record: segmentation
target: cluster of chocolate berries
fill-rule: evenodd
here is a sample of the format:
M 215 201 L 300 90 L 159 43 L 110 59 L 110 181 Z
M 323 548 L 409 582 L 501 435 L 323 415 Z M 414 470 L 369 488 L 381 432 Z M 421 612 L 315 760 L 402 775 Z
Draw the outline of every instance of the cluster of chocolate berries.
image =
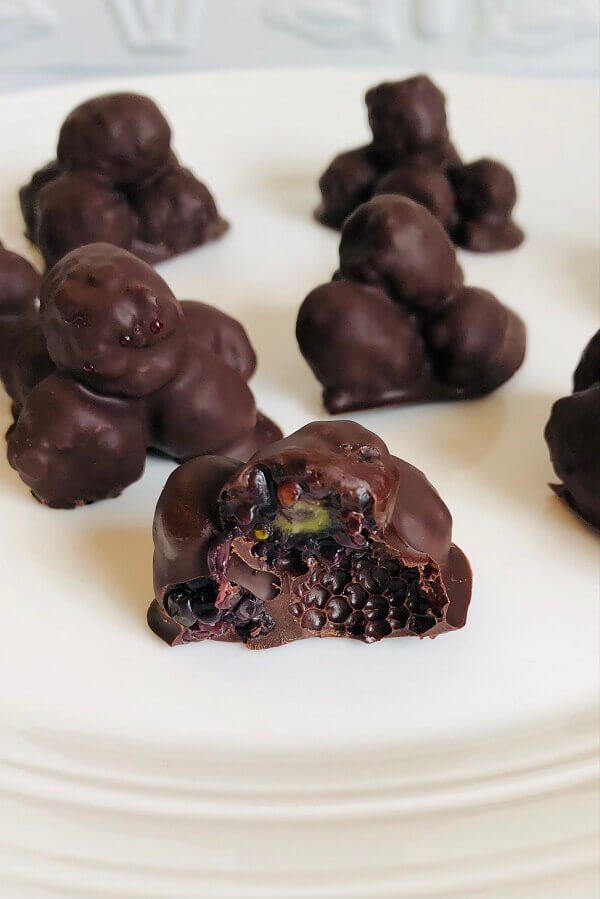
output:
M 220 216 L 210 191 L 190 170 L 180 165 L 170 146 L 172 129 L 152 99 L 132 93 L 115 93 L 90 99 L 74 109 L 67 117 L 60 130 L 56 159 L 34 174 L 30 183 L 20 190 L 20 202 L 29 238 L 40 250 L 49 268 L 71 249 L 90 243 L 106 241 L 128 250 L 152 264 L 220 237 L 227 229 L 227 222 Z
M 323 386 L 323 402 L 329 412 L 336 413 L 391 404 L 461 399 L 481 396 L 496 389 L 513 375 L 525 358 L 526 329 L 520 318 L 487 290 L 463 285 L 463 273 L 457 262 L 455 248 L 438 220 L 422 205 L 399 195 L 383 194 L 363 203 L 344 222 L 339 249 L 339 268 L 331 281 L 310 292 L 299 309 L 296 333 L 301 352 Z
M 375 195 L 391 193 L 404 195 L 422 204 L 438 218 L 455 243 L 473 251 L 487 252 L 514 248 L 523 241 L 523 233 L 511 218 L 517 195 L 515 181 L 510 171 L 500 162 L 486 158 L 467 164 L 463 163 L 449 137 L 444 95 L 427 76 L 420 75 L 401 81 L 383 83 L 367 91 L 365 99 L 373 138 L 371 144 L 339 154 L 328 166 L 319 181 L 322 199 L 315 216 L 325 224 L 338 229 L 356 207 Z
M 179 302 L 156 271 L 134 255 L 113 245 L 100 243 L 81 247 L 66 255 L 48 272 L 41 285 L 39 312 L 35 300 L 39 278 L 25 260 L 0 250 L 0 334 L 9 336 L 1 344 L 0 376 L 13 402 L 15 421 L 8 434 L 8 459 L 38 500 L 50 506 L 68 508 L 117 495 L 142 474 L 149 446 L 180 461 L 204 453 L 221 452 L 243 460 L 280 435 L 279 429 L 258 412 L 247 381 L 255 369 L 256 356 L 240 323 L 205 303 Z

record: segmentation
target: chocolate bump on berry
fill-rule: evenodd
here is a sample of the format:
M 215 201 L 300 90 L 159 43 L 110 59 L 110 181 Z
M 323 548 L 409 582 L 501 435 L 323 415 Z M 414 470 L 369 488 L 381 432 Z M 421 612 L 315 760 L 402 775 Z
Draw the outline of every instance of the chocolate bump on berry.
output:
M 28 236 L 40 249 L 49 268 L 71 250 L 91 242 L 109 241 L 153 264 L 218 238 L 227 230 L 228 224 L 220 215 L 209 189 L 179 163 L 170 146 L 171 129 L 162 112 L 150 98 L 132 93 L 114 93 L 92 98 L 76 107 L 65 119 L 58 136 L 57 159 L 35 172 L 29 184 L 20 189 L 20 201 Z
M 328 412 L 337 413 L 393 404 L 463 399 L 484 395 L 506 382 L 523 363 L 526 344 L 525 326 L 518 316 L 486 290 L 463 286 L 454 248 L 439 222 L 426 208 L 400 195 L 380 194 L 358 208 L 344 223 L 340 245 L 340 269 L 334 280 L 311 291 L 300 306 L 295 333 L 301 351 L 323 388 L 323 402 Z
M 158 503 L 154 526 L 155 557 L 154 562 L 155 598 L 149 612 L 150 627 L 170 644 L 209 639 L 244 643 L 250 648 L 268 648 L 306 637 L 347 637 L 371 644 L 389 636 L 432 636 L 464 626 L 471 593 L 471 572 L 465 556 L 451 541 L 452 522 L 448 510 L 421 472 L 391 455 L 382 440 L 353 421 L 316 422 L 256 453 L 245 466 L 217 457 L 203 457 L 184 464 L 171 475 Z M 347 526 L 349 515 L 360 516 L 361 532 Z
M 575 373 L 573 394 L 557 400 L 553 405 L 550 417 L 545 429 L 545 435 L 554 469 L 561 483 L 550 485 L 556 494 L 566 501 L 582 518 L 596 528 L 600 530 L 600 330 L 594 336 L 585 349 Z

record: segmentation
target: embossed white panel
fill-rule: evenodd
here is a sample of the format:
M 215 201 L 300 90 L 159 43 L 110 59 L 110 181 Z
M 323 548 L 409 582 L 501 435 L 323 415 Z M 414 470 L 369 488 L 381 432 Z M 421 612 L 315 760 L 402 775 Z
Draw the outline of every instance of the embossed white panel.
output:
M 48 0 L 0 0 L 0 46 L 14 45 L 31 36 L 54 30 L 57 26 L 58 20 L 55 8 Z
M 452 0 L 418 0 L 415 11 L 415 21 L 418 32 L 425 38 L 431 40 L 441 40 L 451 32 L 456 21 L 457 13 L 457 4 Z
M 301 36 L 320 43 L 333 43 L 362 42 L 393 46 L 401 39 L 402 30 L 399 26 L 398 5 L 397 0 L 267 0 L 264 9 L 264 18 L 265 22 L 294 32 Z
M 14 86 L 88 77 L 102 73 L 149 72 L 282 66 L 395 65 L 419 69 L 444 68 L 520 73 L 591 75 L 599 71 L 598 34 L 600 14 L 599 0 L 0 0 L 0 92 Z
M 203 4 L 200 0 L 110 0 L 116 17 L 127 40 L 133 50 L 146 52 L 186 50 L 193 46 L 197 35 L 197 28 Z
M 482 0 L 483 23 L 481 39 L 478 44 L 478 51 L 510 50 L 523 52 L 551 50 L 575 42 L 597 38 L 600 20 L 600 5 L 594 0 Z

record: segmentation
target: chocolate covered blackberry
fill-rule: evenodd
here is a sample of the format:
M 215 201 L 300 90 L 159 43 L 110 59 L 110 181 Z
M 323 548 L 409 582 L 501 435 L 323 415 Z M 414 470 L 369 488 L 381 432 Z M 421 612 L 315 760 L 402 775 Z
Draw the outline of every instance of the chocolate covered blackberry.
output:
M 425 325 L 424 336 L 429 352 L 429 357 L 435 377 L 450 388 L 475 396 L 491 392 L 509 379 L 522 364 L 525 350 L 525 329 L 522 321 L 490 292 L 480 288 L 463 286 L 453 296 Z
M 19 189 L 19 200 L 21 209 L 26 226 L 26 236 L 35 244 L 35 232 L 37 216 L 36 205 L 42 188 L 63 173 L 63 169 L 58 160 L 53 160 L 34 173 L 29 183 Z
M 37 193 L 35 222 L 33 232 L 33 241 L 38 247 L 49 269 L 67 253 L 80 246 L 94 242 L 110 242 L 125 249 L 130 249 L 137 229 L 137 219 L 125 196 L 104 179 L 85 172 L 64 172 L 46 183 Z
M 374 194 L 392 193 L 407 197 L 425 205 L 439 220 L 455 243 L 478 252 L 512 249 L 523 240 L 523 233 L 511 218 L 517 195 L 514 178 L 508 169 L 499 162 L 483 159 L 465 166 L 449 137 L 444 94 L 426 75 L 419 75 L 401 81 L 382 83 L 368 90 L 365 97 L 369 122 L 374 137 L 370 144 L 341 154 L 332 161 L 319 181 L 322 199 L 315 216 L 324 224 L 340 228 L 351 213 Z
M 134 251 L 151 262 L 154 255 L 159 260 L 183 252 L 191 247 L 200 245 L 216 239 L 227 230 L 227 223 L 220 217 L 214 200 L 208 188 L 194 176 L 190 170 L 177 164 L 169 166 L 159 177 L 132 190 L 130 194 L 131 203 L 138 222 Z
M 452 168 L 448 173 L 455 194 L 457 211 L 457 223 L 454 227 L 453 238 L 458 245 L 475 252 L 490 252 L 513 249 L 522 243 L 524 237 L 523 230 L 511 219 L 517 196 L 515 180 L 512 174 L 502 163 L 489 159 L 481 159 L 473 163 Z
M 392 163 L 408 157 L 416 157 L 438 159 L 445 154 L 449 141 L 444 94 L 426 75 L 418 75 L 401 81 L 384 82 L 368 90 L 365 97 L 369 123 L 373 134 L 374 150 Z
M 0 242 L 0 315 L 4 317 L 29 315 L 37 309 L 36 301 L 42 277 L 27 259 L 9 250 Z
M 562 398 L 555 402 L 545 430 L 545 435 L 554 469 L 561 483 L 551 485 L 556 494 L 566 501 L 582 518 L 600 530 L 600 330 L 594 336 L 585 349 L 575 373 L 573 394 Z
M 322 202 L 315 212 L 316 219 L 334 228 L 340 228 L 348 215 L 359 205 L 370 198 L 379 175 L 379 170 L 369 158 L 369 147 L 362 147 L 338 155 L 332 161 L 319 180 Z
M 20 201 L 28 236 L 40 249 L 49 268 L 70 250 L 89 243 L 109 240 L 152 264 L 218 238 L 227 230 L 228 224 L 220 215 L 209 189 L 187 169 L 180 166 L 170 146 L 171 130 L 161 111 L 150 98 L 130 93 L 116 93 L 94 98 L 80 105 L 69 114 L 60 131 L 56 161 L 51 162 L 33 175 L 31 182 L 20 190 Z
M 37 300 L 41 278 L 39 274 L 26 259 L 8 250 L 0 242 L 0 379 L 5 380 L 12 378 L 12 359 L 15 348 L 37 322 Z
M 46 275 L 40 290 L 40 312 L 28 317 L 24 308 L 22 337 L 9 348 L 2 373 L 3 381 L 12 398 L 16 421 L 8 436 L 8 460 L 39 500 L 51 506 L 68 508 L 117 495 L 143 472 L 147 448 L 154 448 L 178 460 L 215 452 L 242 460 L 281 435 L 278 428 L 258 412 L 246 380 L 253 373 L 256 358 L 242 327 L 228 316 L 202 303 L 180 303 L 156 271 L 128 252 L 108 244 L 92 244 L 69 253 Z
M 371 644 L 389 636 L 432 636 L 464 625 L 471 592 L 471 573 L 465 556 L 451 541 L 451 515 L 433 488 L 418 470 L 391 456 L 381 439 L 354 422 L 313 423 L 257 453 L 244 467 L 218 457 L 195 458 L 172 474 L 158 502 L 154 525 L 154 569 L 155 599 L 147 615 L 151 628 L 171 645 L 208 639 L 244 643 L 251 648 L 267 648 L 307 637 L 347 637 Z
M 406 164 L 394 168 L 378 180 L 373 191 L 375 195 L 382 194 L 399 194 L 407 197 L 424 206 L 436 217 L 448 232 L 454 225 L 456 217 L 455 200 L 451 185 L 446 173 L 440 169 L 432 166 L 422 165 L 410 165 Z
M 415 321 L 409 314 L 405 314 L 381 289 L 341 278 L 315 288 L 305 299 L 298 314 L 296 334 L 301 351 L 323 388 L 323 404 L 331 413 L 400 401 L 399 385 L 403 386 L 408 396 L 419 386 L 426 366 L 426 347 Z
M 462 271 L 458 265 L 454 248 L 440 223 L 422 205 L 395 195 L 383 194 L 360 206 L 346 221 L 343 228 L 339 248 L 340 274 L 348 279 L 379 286 L 399 303 L 413 310 L 426 310 L 444 301 L 463 281 Z
M 425 207 L 399 195 L 381 194 L 359 207 L 344 223 L 340 245 L 340 266 L 331 283 L 319 286 L 304 299 L 297 317 L 296 334 L 300 350 L 323 387 L 323 401 L 328 412 L 337 413 L 383 405 L 472 398 L 491 392 L 510 378 L 523 363 L 526 341 L 525 327 L 520 318 L 488 291 L 462 285 L 462 272 L 457 264 L 455 250 L 440 223 Z
M 600 382 L 600 330 L 598 330 L 588 343 L 584 350 L 574 374 L 573 383 L 573 391 L 575 392 L 587 389 L 595 384 Z
M 59 132 L 57 151 L 58 160 L 64 168 L 97 173 L 104 176 L 115 185 L 130 185 L 139 183 L 153 176 L 163 168 L 169 159 L 171 132 L 169 124 L 156 105 L 150 98 L 132 93 L 114 93 L 93 98 L 77 106 L 66 118 Z

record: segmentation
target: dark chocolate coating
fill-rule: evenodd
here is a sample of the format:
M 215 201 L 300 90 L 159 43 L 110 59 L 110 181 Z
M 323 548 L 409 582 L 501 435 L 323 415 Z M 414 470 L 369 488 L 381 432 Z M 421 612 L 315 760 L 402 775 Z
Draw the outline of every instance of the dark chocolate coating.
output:
M 470 250 L 481 252 L 511 249 L 523 241 L 523 233 L 510 217 L 517 197 L 515 181 L 509 170 L 498 162 L 486 158 L 465 166 L 449 137 L 444 94 L 427 76 L 419 75 L 402 81 L 382 83 L 370 89 L 365 98 L 373 139 L 370 144 L 341 154 L 334 159 L 319 180 L 322 200 L 315 213 L 318 220 L 332 227 L 340 228 L 351 213 L 374 194 L 398 193 L 425 205 L 441 222 L 454 242 Z
M 223 360 L 246 380 L 250 379 L 256 369 L 256 355 L 243 327 L 238 321 L 212 306 L 201 302 L 189 300 L 180 302 L 186 324 L 187 334 L 196 354 L 202 354 L 207 351 Z M 9 364 L 3 380 L 10 381 L 7 391 L 18 408 L 32 388 L 56 369 L 48 353 L 46 339 L 41 329 L 39 318 L 34 308 L 33 324 L 25 322 L 27 332 L 6 357 Z
M 12 315 L 19 316 L 32 314 L 36 309 L 36 300 L 38 296 L 41 280 L 41 276 L 27 260 L 17 254 L 10 251 L 0 243 L 0 316 L 7 317 Z
M 151 442 L 152 447 L 179 460 L 185 460 L 197 455 L 218 453 L 229 456 L 230 450 L 245 434 L 252 433 L 256 425 L 257 414 L 253 396 L 245 381 L 236 371 L 210 352 L 199 353 L 189 340 L 178 360 L 178 371 L 167 384 L 148 397 L 147 404 L 153 427 Z
M 246 381 L 254 369 L 256 358 L 243 329 L 236 321 L 205 304 L 179 303 L 158 273 L 129 252 L 108 244 L 93 244 L 68 253 L 47 275 L 40 290 L 40 309 L 10 353 L 2 380 L 13 399 L 16 421 L 8 437 L 8 458 L 39 500 L 49 505 L 68 508 L 118 494 L 143 472 L 146 449 L 151 447 L 180 460 L 207 453 L 218 453 L 240 459 L 248 458 L 262 445 L 277 439 L 281 431 L 257 411 Z
M 300 349 L 318 379 L 324 386 L 324 403 L 329 412 L 369 407 L 375 397 L 396 396 L 400 384 L 408 391 L 419 383 L 425 367 L 425 346 L 413 319 L 407 315 L 380 289 L 343 279 L 338 279 L 314 289 L 306 298 L 299 311 L 296 328 L 296 335 Z
M 490 392 L 508 380 L 521 365 L 524 359 L 526 342 L 525 327 L 521 319 L 505 306 L 490 292 L 477 287 L 461 287 L 449 303 L 426 325 L 425 336 L 435 374 L 444 383 L 454 388 L 465 391 L 472 396 Z
M 517 197 L 516 183 L 512 174 L 502 163 L 489 159 L 481 159 L 470 164 L 452 168 L 448 174 L 454 189 L 458 214 L 458 223 L 453 230 L 453 238 L 458 245 L 475 252 L 492 252 L 512 249 L 521 244 L 524 238 L 523 231 L 516 225 L 511 216 Z
M 46 341 L 39 322 L 39 315 L 36 315 L 35 321 L 25 330 L 20 338 L 12 348 L 9 357 L 9 365 L 5 374 L 2 378 L 6 391 L 12 399 L 15 417 L 28 395 L 38 383 L 56 371 L 54 363 L 48 354 Z
M 117 93 L 94 98 L 78 106 L 66 119 L 59 134 L 57 159 L 35 173 L 30 183 L 20 189 L 20 200 L 28 237 L 39 246 L 49 268 L 71 249 L 93 242 L 109 241 L 153 264 L 220 237 L 229 226 L 220 215 L 209 189 L 187 169 L 181 167 L 170 147 L 171 129 L 158 107 L 147 97 L 129 93 Z
M 434 635 L 464 626 L 471 593 L 471 572 L 464 554 L 451 542 L 452 522 L 448 509 L 421 472 L 391 455 L 378 437 L 352 421 L 316 422 L 258 452 L 244 467 L 215 455 L 192 460 L 172 473 L 159 500 L 154 521 L 154 600 L 147 615 L 151 628 L 170 645 L 207 639 L 244 643 L 250 648 L 267 648 L 310 637 L 349 637 L 370 644 L 387 636 Z
M 29 262 L 22 257 L 8 250 L 0 242 L 0 379 L 5 380 L 12 376 L 12 359 L 15 348 L 37 321 L 37 299 L 41 277 Z
M 40 294 L 40 316 L 49 354 L 60 372 L 75 378 L 102 393 L 138 397 L 154 392 L 169 382 L 178 371 L 186 343 L 186 332 L 182 309 L 169 288 L 157 272 L 130 253 L 108 244 L 96 243 L 76 250 L 61 259 L 44 279 Z
M 456 215 L 454 196 L 450 183 L 445 173 L 438 168 L 422 165 L 409 165 L 405 164 L 392 169 L 377 182 L 374 189 L 374 195 L 391 193 L 403 195 L 424 206 L 439 220 L 446 230 L 450 230 L 453 226 Z
M 381 83 L 367 91 L 365 98 L 370 126 L 373 133 L 373 142 L 376 148 L 392 159 L 439 152 L 439 148 L 445 149 L 448 141 L 448 132 L 445 105 L 445 95 L 426 75 L 418 75 L 401 81 Z
M 93 98 L 76 107 L 66 118 L 60 130 L 57 149 L 58 160 L 66 168 L 100 173 L 116 185 L 129 185 L 139 182 L 159 171 L 167 162 L 170 149 L 171 131 L 168 123 L 156 105 L 150 98 L 132 93 L 114 93 Z
M 573 391 L 581 391 L 600 382 L 600 328 L 591 339 L 585 348 L 579 363 L 574 373 L 573 386 Z
M 58 160 L 53 160 L 34 173 L 29 183 L 23 186 L 19 190 L 19 200 L 21 209 L 26 226 L 26 235 L 31 241 L 35 243 L 35 234 L 37 213 L 36 212 L 36 206 L 41 189 L 48 183 L 58 177 L 64 171 Z
M 511 377 L 523 362 L 527 337 L 523 321 L 485 289 L 460 286 L 461 272 L 457 267 L 455 250 L 438 221 L 424 207 L 400 195 L 381 194 L 360 207 L 345 221 L 340 246 L 340 270 L 331 282 L 316 288 L 306 297 L 299 310 L 296 333 L 301 352 L 323 387 L 323 402 L 328 412 L 337 413 L 385 405 L 470 398 L 491 392 Z
M 319 180 L 322 201 L 315 213 L 316 218 L 324 224 L 334 228 L 340 228 L 346 218 L 356 207 L 370 198 L 379 174 L 378 169 L 369 158 L 368 147 L 362 147 L 339 154 L 334 158 Z
M 8 461 L 38 500 L 51 507 L 69 508 L 120 495 L 125 487 L 141 477 L 145 464 L 147 440 L 144 418 L 137 403 L 117 397 L 100 395 L 74 380 L 53 373 L 38 384 L 26 399 L 15 426 L 8 436 Z
M 131 248 L 137 226 L 137 220 L 124 195 L 111 186 L 108 181 L 86 172 L 65 172 L 50 180 L 40 189 L 37 196 L 34 240 L 41 252 L 47 267 L 50 268 L 67 253 L 80 246 L 95 242 L 110 242 L 125 249 Z
M 342 232 L 339 250 L 341 274 L 348 279 L 380 286 L 396 301 L 411 308 L 425 311 L 446 299 L 463 279 L 457 267 L 456 254 L 452 244 L 439 222 L 420 204 L 396 195 L 385 194 L 377 196 L 361 206 L 346 220 Z
M 237 320 L 213 306 L 199 301 L 189 300 L 180 302 L 187 326 L 188 336 L 198 352 L 209 351 L 220 358 L 242 376 L 245 380 L 249 380 L 255 372 L 257 362 L 256 355 L 243 327 Z
M 219 215 L 215 202 L 207 187 L 194 176 L 190 170 L 177 165 L 168 168 L 155 179 L 131 190 L 131 203 L 138 220 L 135 250 L 143 258 L 146 252 L 144 245 L 149 245 L 151 258 L 147 261 L 156 261 L 157 252 L 166 258 L 219 238 L 227 229 L 228 225 Z
M 594 336 L 585 349 L 574 376 L 574 393 L 555 401 L 545 431 L 545 435 L 555 472 L 562 483 L 551 485 L 553 490 L 568 503 L 582 518 L 600 530 L 600 330 Z

